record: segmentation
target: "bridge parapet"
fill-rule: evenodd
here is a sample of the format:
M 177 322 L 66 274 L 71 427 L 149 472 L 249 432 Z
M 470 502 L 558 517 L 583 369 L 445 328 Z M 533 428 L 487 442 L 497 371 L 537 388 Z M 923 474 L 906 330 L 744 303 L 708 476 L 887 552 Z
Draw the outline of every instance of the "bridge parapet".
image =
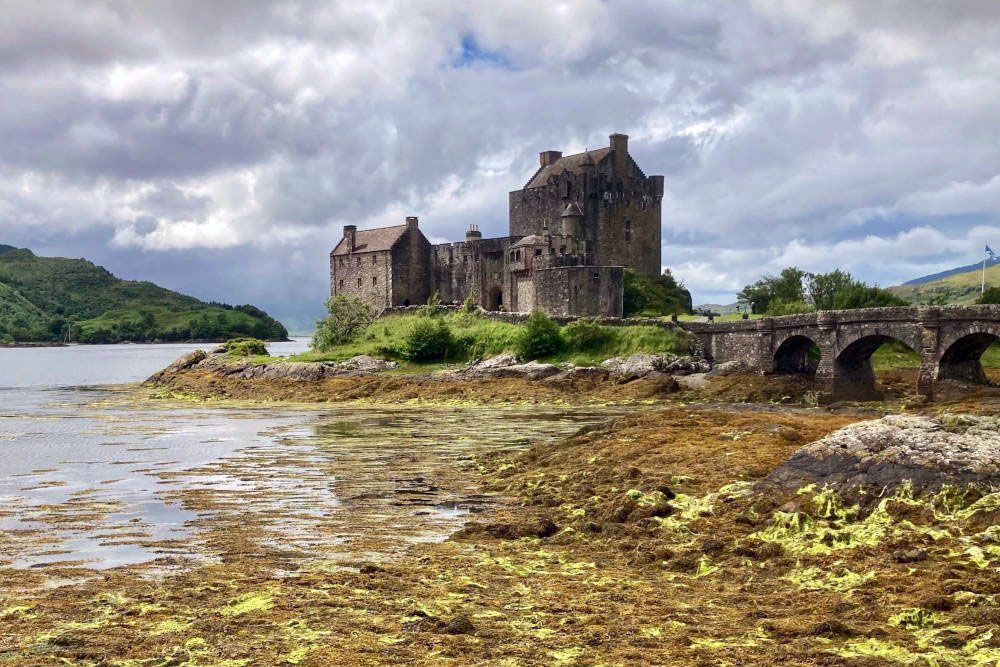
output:
M 763 373 L 812 372 L 838 386 L 874 386 L 874 374 L 870 363 L 871 355 L 886 341 L 898 339 L 920 355 L 918 386 L 921 393 L 929 396 L 936 381 L 949 378 L 983 382 L 987 380 L 978 359 L 986 348 L 1000 337 L 1000 305 L 970 305 L 966 306 L 916 306 L 830 311 L 722 322 L 681 323 L 682 327 L 697 336 L 707 356 L 715 363 L 737 362 L 749 371 Z

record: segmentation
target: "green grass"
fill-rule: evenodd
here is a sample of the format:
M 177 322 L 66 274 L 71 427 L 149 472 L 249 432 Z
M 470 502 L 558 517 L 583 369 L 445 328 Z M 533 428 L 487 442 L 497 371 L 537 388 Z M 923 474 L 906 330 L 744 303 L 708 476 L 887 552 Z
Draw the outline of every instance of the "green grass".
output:
M 946 304 L 973 304 L 980 297 L 982 282 L 982 272 L 978 269 L 953 275 L 931 282 L 914 285 L 904 285 L 888 288 L 896 295 L 912 303 L 921 304 L 926 304 L 936 299 Z M 1000 263 L 986 267 L 986 287 L 1000 285 Z
M 607 334 L 605 342 L 597 348 L 584 350 L 568 349 L 561 353 L 542 359 L 552 363 L 568 361 L 577 364 L 593 364 L 614 356 L 624 356 L 636 353 L 688 353 L 690 341 L 686 333 L 653 326 L 624 326 L 620 327 L 603 327 Z M 453 359 L 446 360 L 452 364 L 460 363 L 479 357 L 485 358 L 515 350 L 518 337 L 524 325 L 495 321 L 473 314 L 449 312 L 435 315 L 445 321 L 460 344 L 460 349 Z M 290 361 L 342 361 L 361 354 L 385 358 L 398 359 L 407 333 L 418 314 L 389 314 L 377 320 L 362 333 L 356 341 L 325 352 L 310 352 L 289 357 Z M 450 364 L 404 364 L 405 368 L 418 367 L 425 370 L 448 366 Z
M 83 259 L 38 257 L 29 250 L 0 245 L 0 341 L 63 341 L 69 333 L 70 340 L 95 343 L 127 341 L 218 339 L 249 335 L 265 339 L 283 339 L 288 335 L 282 325 L 254 307 L 209 303 L 159 287 L 153 283 L 121 280 L 103 268 Z
M 920 364 L 919 355 L 904 344 L 896 342 L 889 342 L 884 344 L 876 350 L 871 359 L 874 370 L 881 371 L 899 369 L 911 369 L 918 368 Z M 986 368 L 1000 368 L 1000 342 L 996 342 L 988 348 L 981 358 L 981 364 Z

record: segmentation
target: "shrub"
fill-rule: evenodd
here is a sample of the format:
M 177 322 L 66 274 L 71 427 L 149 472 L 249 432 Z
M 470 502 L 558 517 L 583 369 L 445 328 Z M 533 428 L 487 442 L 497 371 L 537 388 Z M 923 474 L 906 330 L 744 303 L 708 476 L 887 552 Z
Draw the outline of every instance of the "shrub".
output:
M 803 301 L 799 300 L 787 301 L 779 299 L 775 299 L 770 302 L 767 308 L 766 315 L 778 316 L 812 312 L 814 308 Z
M 226 341 L 223 345 L 228 355 L 235 356 L 245 357 L 252 356 L 264 356 L 268 355 L 268 351 L 264 342 L 255 338 L 237 338 Z
M 624 271 L 623 304 L 623 312 L 626 317 L 642 313 L 655 316 L 677 313 L 687 313 L 692 311 L 692 302 L 690 292 L 672 276 L 668 268 L 661 276 L 641 276 L 630 270 Z
M 1000 288 L 996 287 L 990 287 L 985 290 L 977 301 L 978 304 L 1000 304 Z
M 473 298 L 471 292 L 466 298 L 462 306 L 462 312 L 466 314 L 471 314 L 477 312 L 477 306 Z
M 427 317 L 418 317 L 404 336 L 402 354 L 408 360 L 421 362 L 438 361 L 448 358 L 455 349 L 455 340 L 449 327 L 443 319 Z
M 534 311 L 527 320 L 516 341 L 516 352 L 523 359 L 537 359 L 555 354 L 565 349 L 565 341 L 561 334 L 559 326 L 541 311 Z
M 374 310 L 359 298 L 338 295 L 327 300 L 326 305 L 328 316 L 317 322 L 317 327 L 312 340 L 311 346 L 317 351 L 327 351 L 337 346 L 350 342 L 356 338 L 360 332 L 370 325 L 374 320 Z
M 564 328 L 563 332 L 566 340 L 572 349 L 579 351 L 587 351 L 598 350 L 609 344 L 613 337 L 612 333 L 609 328 L 601 325 L 593 319 L 581 319 L 570 323 Z

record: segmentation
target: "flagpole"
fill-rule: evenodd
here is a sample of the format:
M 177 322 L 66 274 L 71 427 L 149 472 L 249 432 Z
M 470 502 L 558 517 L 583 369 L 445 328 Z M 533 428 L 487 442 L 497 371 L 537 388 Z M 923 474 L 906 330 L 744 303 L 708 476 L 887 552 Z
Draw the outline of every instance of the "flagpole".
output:
M 982 267 L 982 279 L 981 292 L 981 296 L 984 296 L 985 292 L 985 271 L 986 257 L 984 257 Z

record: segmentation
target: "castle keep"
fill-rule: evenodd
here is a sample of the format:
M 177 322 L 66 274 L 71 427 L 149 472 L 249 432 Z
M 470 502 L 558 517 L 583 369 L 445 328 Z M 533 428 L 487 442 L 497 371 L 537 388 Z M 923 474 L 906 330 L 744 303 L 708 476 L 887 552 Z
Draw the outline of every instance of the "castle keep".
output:
M 663 176 L 646 176 L 628 153 L 628 136 L 614 133 L 608 147 L 563 157 L 560 151 L 541 152 L 539 167 L 523 188 L 509 193 L 509 236 L 484 239 L 476 224 L 470 225 L 464 241 L 431 245 L 420 230 L 417 217 L 407 217 L 404 225 L 364 230 L 345 225 L 343 237 L 330 254 L 331 294 L 360 297 L 379 312 L 392 307 L 425 303 L 436 292 L 443 303 L 462 303 L 469 297 L 485 310 L 520 312 L 541 310 L 552 316 L 594 316 L 621 317 L 623 304 L 623 275 L 626 268 L 648 276 L 660 273 L 661 207 Z

